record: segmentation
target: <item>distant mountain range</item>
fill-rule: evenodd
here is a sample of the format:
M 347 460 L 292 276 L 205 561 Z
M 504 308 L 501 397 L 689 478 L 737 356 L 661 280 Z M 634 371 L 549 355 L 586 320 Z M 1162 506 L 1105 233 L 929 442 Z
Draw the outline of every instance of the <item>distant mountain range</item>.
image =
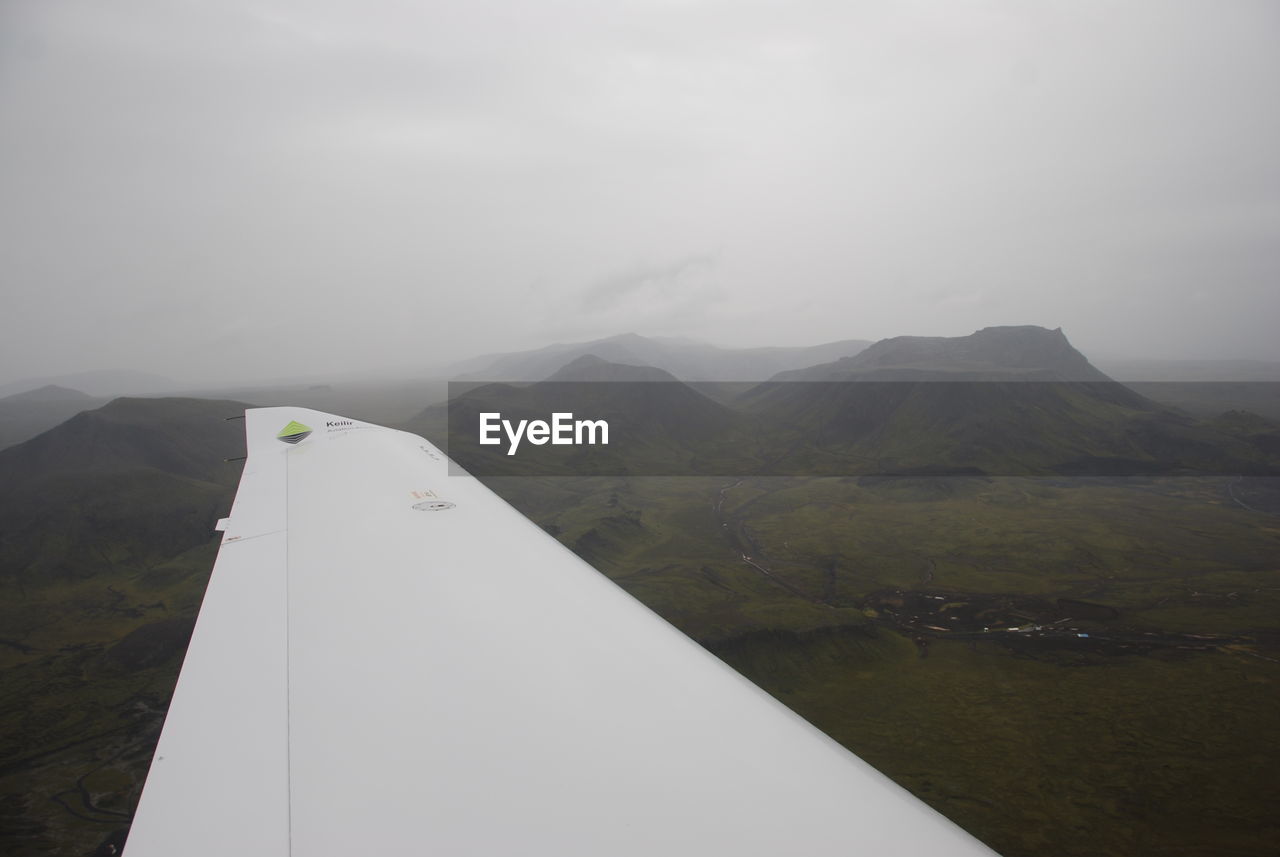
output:
M 560 474 L 581 471 L 615 473 L 650 473 L 700 469 L 694 458 L 705 458 L 709 451 L 733 442 L 745 449 L 749 439 L 738 434 L 740 416 L 730 408 L 714 400 L 660 368 L 613 363 L 586 354 L 573 360 L 545 381 L 529 383 L 493 383 L 476 386 L 447 402 L 429 406 L 410 422 L 409 429 L 435 440 L 458 462 L 489 460 L 491 447 L 478 447 L 476 428 L 481 413 L 498 412 L 508 421 L 547 420 L 554 412 L 572 412 L 610 423 L 609 445 L 592 446 L 537 446 L 534 455 L 521 457 L 520 473 Z
M 81 411 L 38 436 L 0 452 L 0 602 L 7 606 L 0 644 L 0 752 L 10 848 L 16 853 L 92 853 L 104 835 L 124 825 L 141 786 L 219 540 L 212 524 L 228 510 L 241 465 L 224 459 L 244 454 L 240 401 L 173 399 L 118 399 L 105 405 L 75 390 L 43 388 L 0 402 L 14 408 L 66 407 Z M 617 418 L 619 445 L 611 449 L 560 448 L 587 463 L 626 470 L 676 463 L 687 472 L 716 472 L 744 452 L 759 472 L 822 472 L 833 462 L 881 487 L 874 474 L 907 475 L 925 484 L 937 473 L 1139 473 L 1161 468 L 1225 472 L 1275 466 L 1280 452 L 1280 424 L 1237 411 L 1202 422 L 1174 412 L 1105 377 L 1058 332 L 1035 328 L 992 328 L 954 339 L 898 337 L 851 355 L 826 355 L 809 366 L 779 368 L 765 384 L 686 384 L 668 369 L 561 352 L 538 383 L 477 385 L 452 403 L 463 415 L 483 408 L 544 418 L 551 409 L 583 402 Z M 640 508 L 609 479 L 589 487 L 555 523 L 576 528 L 569 543 L 583 556 L 614 562 L 634 550 L 628 571 L 638 592 L 677 603 L 691 613 L 714 604 L 696 584 L 727 595 L 742 617 L 725 619 L 730 607 L 703 610 L 705 627 L 760 628 L 761 617 L 831 616 L 831 603 L 773 602 L 760 596 L 804 566 L 849 588 L 853 565 L 890 568 L 874 542 L 932 538 L 926 545 L 902 544 L 905 557 L 937 557 L 944 580 L 996 580 L 1005 593 L 1004 571 L 1022 572 L 1047 588 L 1072 565 L 1096 563 L 1095 546 L 1119 573 L 1136 564 L 1144 576 L 1122 590 L 1146 592 L 1165 573 L 1180 616 L 1196 608 L 1215 616 L 1236 601 L 1261 612 L 1267 604 L 1239 583 L 1243 569 L 1267 569 L 1266 521 L 1253 494 L 1237 495 L 1251 480 L 1222 480 L 1205 492 L 1179 543 L 1167 543 L 1170 496 L 1153 493 L 1150 510 L 1099 503 L 1097 529 L 1066 550 L 1082 518 L 1059 495 L 1042 503 L 1044 527 L 1027 536 L 1025 568 L 1014 549 L 986 554 L 1010 530 L 990 532 L 987 499 L 967 505 L 904 506 L 911 528 L 889 529 L 863 513 L 870 501 L 860 478 L 855 492 L 823 493 L 836 479 L 816 484 L 803 513 L 770 530 L 770 516 L 789 514 L 798 493 L 764 504 L 750 498 L 760 489 L 746 484 L 723 525 L 711 511 L 720 483 Z M 1184 563 L 1184 545 L 1235 545 L 1241 531 L 1229 512 L 1262 529 L 1238 556 Z M 836 503 L 866 528 L 840 545 L 826 508 Z M 1080 584 L 1113 586 L 1108 565 L 1090 566 Z M 1187 607 L 1199 595 L 1185 580 L 1219 599 L 1211 608 Z M 991 497 L 1022 510 L 1017 487 Z M 824 687 L 863 687 L 862 677 L 825 682 Z M 1140 537 L 1122 529 L 1136 520 L 1155 534 Z M 1228 575 L 1217 590 L 1203 583 L 1215 569 Z M 957 577 L 953 567 L 972 561 L 974 577 Z M 866 657 L 867 636 L 855 636 L 857 658 Z M 830 704 L 843 718 L 849 710 L 838 693 Z M 1150 681 L 1165 682 L 1167 665 L 1157 664 Z M 425 423 L 448 412 L 437 407 L 418 416 Z M 920 657 L 903 637 L 908 666 Z M 936 636 L 932 664 L 947 650 Z M 790 662 L 769 650 L 768 664 Z M 806 665 L 836 659 L 805 656 Z
M 1246 361 L 1113 361 L 1111 378 L 1072 346 L 1062 331 L 1030 326 L 986 328 L 964 337 L 895 337 L 874 343 L 850 339 L 811 347 L 731 349 L 681 339 L 653 338 L 625 334 L 589 342 L 558 344 L 535 350 L 475 358 L 453 366 L 455 379 L 520 383 L 553 380 L 656 380 L 658 376 L 601 369 L 601 365 L 644 367 L 696 385 L 699 396 L 739 410 L 756 411 L 767 401 L 783 414 L 782 399 L 810 394 L 775 391 L 765 385 L 736 401 L 746 384 L 793 382 L 1018 381 L 1112 384 L 1117 376 L 1142 402 L 1112 386 L 1105 395 L 1127 397 L 1125 406 L 1148 412 L 1155 403 L 1208 421 L 1230 410 L 1246 410 L 1280 420 L 1280 385 L 1263 379 L 1280 377 L 1280 364 Z M 150 395 L 176 386 L 171 379 L 135 372 L 98 371 L 22 382 L 0 388 L 0 430 L 0 449 L 29 439 L 84 410 L 100 406 L 122 391 Z M 193 394 L 272 404 L 298 404 L 400 426 L 426 404 L 446 398 L 444 381 L 408 383 L 249 389 Z M 814 404 L 820 412 L 867 411 L 870 403 L 848 399 L 872 394 L 832 389 L 831 400 Z M 793 419 L 810 412 L 793 401 Z M 430 417 L 413 421 L 420 427 L 433 423 Z M 1226 384 L 1228 378 L 1249 379 Z
M 92 401 L 93 397 L 80 391 L 56 385 L 45 385 L 45 386 L 0 398 L 0 403 L 36 403 L 69 402 L 80 403 Z
M 741 386 L 730 396 L 720 384 L 708 396 L 699 384 L 686 384 L 664 370 L 616 363 L 582 354 L 539 383 L 479 385 L 421 413 L 412 427 L 439 438 L 446 433 L 450 455 L 476 473 L 721 474 L 857 475 L 861 474 L 1114 475 L 1253 472 L 1280 473 L 1280 463 L 1271 450 L 1277 426 L 1266 421 L 1205 424 L 1155 403 L 1103 374 L 1057 330 L 1026 326 L 987 328 L 962 338 L 900 337 L 882 341 L 856 354 L 796 371 L 781 372 L 765 383 Z M 479 413 L 496 412 L 509 419 L 546 419 L 557 410 L 609 421 L 615 432 L 610 449 L 547 446 L 526 449 L 518 461 L 501 450 L 476 444 Z
M 446 367 L 445 374 L 455 380 L 502 381 L 545 381 L 559 369 L 585 354 L 619 364 L 652 366 L 666 370 L 682 381 L 764 381 L 781 373 L 809 370 L 837 373 L 851 367 L 861 371 L 922 369 L 960 374 L 982 370 L 982 361 L 993 357 L 983 350 L 998 336 L 1002 347 L 1013 349 L 999 365 L 1002 370 L 1016 368 L 1017 352 L 1022 350 L 1022 359 L 1043 367 L 1054 349 L 1071 346 L 1059 328 L 1056 342 L 1036 334 L 1046 329 L 1034 326 L 990 327 L 963 338 L 900 336 L 874 342 L 853 339 L 806 347 L 722 348 L 686 339 L 646 337 L 631 333 L 586 342 L 560 343 L 529 351 L 482 355 Z M 1121 382 L 1280 382 L 1280 362 L 1241 360 L 1112 359 L 1091 361 L 1093 370 Z M 1083 365 L 1077 361 L 1073 367 L 1059 367 L 1083 372 Z M 842 363 L 857 356 L 864 356 L 857 364 Z M 811 376 L 804 380 L 824 380 Z
M 1255 414 L 1217 411 L 1206 421 L 1175 412 L 1104 375 L 1059 330 L 990 327 L 963 338 L 899 337 L 875 343 L 788 350 L 784 361 L 772 350 L 757 363 L 727 361 L 723 349 L 662 342 L 653 353 L 689 357 L 682 371 L 722 380 L 693 381 L 664 366 L 614 361 L 576 346 L 506 357 L 512 372 L 541 376 L 535 381 L 476 384 L 450 402 L 424 409 L 409 427 L 449 444 L 449 453 L 466 467 L 488 472 L 641 474 L 842 474 L 874 487 L 895 476 L 917 485 L 986 484 L 990 475 L 1118 475 L 1180 473 L 1280 473 L 1280 425 Z M 243 402 L 181 398 L 126 398 L 104 403 L 81 390 L 46 384 L 0 400 L 0 430 L 10 415 L 60 423 L 0 453 L 0 602 L 11 605 L 0 645 L 0 762 L 35 795 L 55 794 L 94 770 L 111 772 L 94 806 L 130 808 L 136 799 L 217 545 L 213 524 L 229 507 L 240 465 L 226 460 L 243 454 L 242 422 L 225 420 L 243 411 Z M 561 410 L 612 421 L 610 446 L 545 446 L 513 472 L 503 451 L 471 444 L 479 412 L 498 411 L 507 419 L 542 419 Z M 615 557 L 642 536 L 652 545 L 667 537 L 663 524 L 614 504 L 607 493 L 587 503 L 600 518 L 570 542 L 584 557 Z M 84 854 L 121 818 L 68 816 L 45 798 L 23 807 L 25 853 L 56 853 L 69 836 Z M 700 521 L 715 490 L 679 518 Z M 1256 492 L 1232 499 L 1247 508 L 1266 509 Z M 606 340 L 636 353 L 638 336 Z M 749 383 L 723 381 L 750 366 Z M 59 756 L 68 747 L 86 748 L 79 755 Z
M 590 355 L 613 363 L 649 366 L 665 370 L 683 381 L 760 381 L 783 371 L 802 368 L 856 354 L 872 343 L 862 340 L 847 340 L 806 347 L 724 348 L 687 340 L 645 337 L 634 334 L 625 334 L 595 341 L 553 345 L 537 350 L 479 357 L 453 365 L 446 371 L 457 380 L 518 381 L 545 381 L 561 368 L 580 357 Z
M 93 397 L 108 398 L 130 395 L 155 395 L 174 392 L 182 386 L 172 379 L 155 374 L 128 370 L 94 370 L 84 372 L 31 378 L 0 385 L 0 399 L 50 386 L 60 387 L 83 392 Z

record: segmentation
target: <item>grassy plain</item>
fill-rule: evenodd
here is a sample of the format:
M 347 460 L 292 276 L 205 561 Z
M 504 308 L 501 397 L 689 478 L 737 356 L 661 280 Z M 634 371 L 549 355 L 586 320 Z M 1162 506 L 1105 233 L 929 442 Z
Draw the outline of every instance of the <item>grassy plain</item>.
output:
M 1280 747 L 1280 518 L 1235 503 L 1228 479 L 556 479 L 488 480 L 497 490 L 623 587 L 848 747 L 1008 857 L 1019 855 L 1265 855 L 1280 841 L 1275 768 Z M 977 601 L 990 608 L 978 615 L 1003 626 L 991 631 L 949 620 Z M 917 618 L 883 607 L 933 598 L 941 608 Z M 1008 631 L 1044 621 L 1044 631 Z M 1082 614 L 1049 625 L 1049 615 Z

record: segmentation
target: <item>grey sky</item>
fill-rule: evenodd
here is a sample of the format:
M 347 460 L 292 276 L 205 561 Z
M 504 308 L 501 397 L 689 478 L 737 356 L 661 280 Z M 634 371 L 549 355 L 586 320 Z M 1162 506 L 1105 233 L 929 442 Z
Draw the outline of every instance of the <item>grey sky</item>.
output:
M 960 335 L 989 324 L 1059 324 L 1085 353 L 1280 359 L 1280 109 L 1280 4 L 1272 2 L 767 2 L 672 0 L 589 2 L 237 2 L 233 0 L 6 0 L 0 7 L 0 381 L 98 367 L 140 368 L 198 381 L 229 381 L 346 369 L 401 367 L 629 331 L 741 345 L 793 344 L 905 334 Z

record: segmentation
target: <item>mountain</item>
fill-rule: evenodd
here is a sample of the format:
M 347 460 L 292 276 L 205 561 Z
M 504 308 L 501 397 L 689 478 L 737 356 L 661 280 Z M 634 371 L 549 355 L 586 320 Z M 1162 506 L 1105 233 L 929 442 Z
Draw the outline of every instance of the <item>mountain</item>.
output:
M 965 337 L 899 337 L 880 341 L 854 357 L 780 375 L 742 395 L 740 403 L 759 417 L 794 469 L 798 462 L 861 459 L 872 472 L 916 472 L 1055 473 L 1084 475 L 1275 470 L 1275 461 L 1256 445 L 1163 407 L 1105 376 L 1071 345 L 1061 330 L 1025 326 L 985 328 Z
M 128 370 L 94 370 L 84 372 L 25 379 L 0 386 L 0 398 L 51 385 L 65 387 L 83 391 L 91 396 L 108 398 L 126 395 L 156 395 L 176 390 L 181 385 L 172 379 L 151 373 Z
M 243 411 L 239 402 L 180 399 L 120 399 L 81 413 L 28 441 L 0 451 L 0 755 L 0 794 L 8 795 L 0 812 L 0 850 L 7 854 L 91 853 L 106 835 L 126 824 L 142 785 L 218 545 L 217 520 L 227 514 L 242 465 L 224 459 L 244 455 L 243 422 L 225 420 Z M 70 813 L 59 796 L 78 792 L 78 783 L 87 785 Z
M 547 379 L 562 367 L 583 356 L 590 355 L 617 364 L 655 367 L 665 370 L 683 381 L 760 381 L 783 371 L 799 368 L 857 353 L 870 343 L 862 340 L 847 340 L 809 347 L 775 347 L 740 349 L 724 348 L 682 339 L 648 338 L 631 333 L 588 342 L 551 345 L 537 350 L 480 357 L 456 365 L 450 369 L 456 380 L 538 381 Z
M 5 397 L 0 399 L 0 404 L 25 403 L 76 402 L 88 402 L 94 398 L 78 390 L 51 384 Z
M 581 355 L 544 381 L 527 384 L 484 384 L 458 394 L 447 404 L 425 410 L 412 427 L 444 442 L 451 456 L 477 475 L 570 474 L 863 475 L 867 474 L 1114 475 L 1177 473 L 1271 473 L 1277 465 L 1269 437 L 1204 423 L 1161 406 L 1104 376 L 1057 329 L 991 327 L 957 339 L 901 337 L 880 342 L 858 355 L 777 377 L 725 402 L 716 400 L 660 369 L 613 363 L 594 355 Z M 548 420 L 557 412 L 610 423 L 609 447 L 527 445 L 509 455 L 510 442 L 479 445 L 481 414 L 496 414 L 515 425 L 521 420 Z
M 0 499 L 8 498 L 31 484 L 31 480 L 47 479 L 58 473 L 101 474 L 147 470 L 207 482 L 218 482 L 228 475 L 223 459 L 238 455 L 243 449 L 240 423 L 226 419 L 240 415 L 246 406 L 237 402 L 195 399 L 142 399 L 120 398 L 98 409 L 80 412 L 62 424 L 30 440 L 0 452 Z
M 830 362 L 776 375 L 772 381 L 835 381 L 858 380 L 893 381 L 923 380 L 934 381 L 989 381 L 998 380 L 1107 382 L 1111 379 L 1091 365 L 1086 357 L 1071 346 L 1061 328 L 1050 330 L 1035 326 L 987 327 L 967 336 L 954 338 L 903 336 L 882 340 L 854 355 Z
M 478 475 L 489 473 L 570 473 L 574 472 L 651 473 L 698 472 L 719 455 L 737 455 L 734 448 L 747 442 L 738 432 L 741 416 L 659 368 L 614 363 L 592 355 L 581 355 L 544 381 L 522 384 L 493 383 L 480 385 L 455 396 L 447 403 L 429 407 L 412 420 L 408 429 L 426 435 L 445 447 L 451 458 Z M 507 455 L 508 440 L 492 447 L 478 444 L 481 413 L 497 413 L 514 424 L 522 420 L 550 420 L 553 413 L 571 413 L 578 419 L 603 420 L 609 424 L 609 445 L 523 445 L 519 459 Z
M 651 366 L 641 366 L 615 363 L 607 361 L 593 354 L 585 354 L 566 364 L 547 379 L 546 382 L 635 382 L 680 383 L 671 373 Z
M 210 539 L 216 515 L 238 478 L 239 466 L 223 460 L 243 454 L 242 423 L 225 419 L 244 410 L 240 403 L 186 399 L 118 399 L 101 408 L 80 413 L 55 428 L 0 453 L 0 579 L 8 578 L 36 588 L 54 580 L 70 581 L 126 568 L 138 572 Z
M 0 450 L 29 439 L 63 422 L 83 410 L 105 405 L 105 399 L 92 397 L 82 392 L 55 385 L 46 386 L 16 394 L 0 399 Z

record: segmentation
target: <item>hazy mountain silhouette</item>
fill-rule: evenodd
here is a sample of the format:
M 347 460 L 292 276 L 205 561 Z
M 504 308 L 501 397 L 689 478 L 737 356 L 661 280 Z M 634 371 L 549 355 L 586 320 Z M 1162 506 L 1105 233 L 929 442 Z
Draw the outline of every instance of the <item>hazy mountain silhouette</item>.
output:
M 71 401 L 76 402 L 85 402 L 90 401 L 94 398 L 81 391 L 51 384 L 23 392 L 0 398 L 0 404 L 9 403 L 42 403 Z
M 638 382 L 679 383 L 676 377 L 669 372 L 655 367 L 615 363 L 603 359 L 593 354 L 587 354 L 577 358 L 566 364 L 545 380 L 549 382 Z
M 676 461 L 691 466 L 693 459 L 726 445 L 744 441 L 736 431 L 742 420 L 737 413 L 659 368 L 613 363 L 593 355 L 581 355 L 545 381 L 523 384 L 492 383 L 480 385 L 455 396 L 448 403 L 430 406 L 411 421 L 409 428 L 445 444 L 451 457 L 468 468 L 506 455 L 506 437 L 499 446 L 480 446 L 477 439 L 481 413 L 500 413 L 503 420 L 550 420 L 553 413 L 573 413 L 577 418 L 606 421 L 610 428 L 610 445 L 590 446 L 523 445 L 519 462 L 503 461 L 504 466 L 515 464 L 521 472 L 564 472 L 577 469 L 617 472 L 643 472 L 648 468 L 670 468 Z
M 172 379 L 157 374 L 130 370 L 113 370 L 107 369 L 25 379 L 0 385 L 0 397 L 10 396 L 46 386 L 53 385 L 80 390 L 92 396 L 106 398 L 130 395 L 148 395 L 161 394 L 178 389 L 181 385 Z
M 100 406 L 105 403 L 104 399 L 92 397 L 82 392 L 54 385 L 46 386 L 16 394 L 0 399 L 0 450 L 29 439 L 63 422 L 82 410 Z
M 537 381 L 547 379 L 561 368 L 580 357 L 589 355 L 618 364 L 655 367 L 669 372 L 681 381 L 759 381 L 782 371 L 799 368 L 857 353 L 870 343 L 863 340 L 847 340 L 808 347 L 724 348 L 683 339 L 651 338 L 630 333 L 589 342 L 556 344 L 537 350 L 479 357 L 456 365 L 449 371 L 459 380 Z
M 1035 327 L 986 328 L 964 338 L 899 337 L 879 342 L 855 356 L 780 375 L 750 389 L 726 406 L 658 369 L 617 364 L 594 355 L 581 355 L 546 381 L 520 385 L 489 383 L 459 394 L 447 405 L 425 411 L 417 427 L 441 429 L 448 416 L 450 454 L 478 472 L 551 472 L 848 474 L 923 472 L 1110 475 L 1189 472 L 1265 472 L 1274 465 L 1266 440 L 1206 424 L 1158 405 L 1102 374 L 1059 331 Z M 608 449 L 526 448 L 517 461 L 506 454 L 507 444 L 482 447 L 476 443 L 480 413 L 499 413 L 508 420 L 548 420 L 555 411 L 611 423 L 611 445 Z

